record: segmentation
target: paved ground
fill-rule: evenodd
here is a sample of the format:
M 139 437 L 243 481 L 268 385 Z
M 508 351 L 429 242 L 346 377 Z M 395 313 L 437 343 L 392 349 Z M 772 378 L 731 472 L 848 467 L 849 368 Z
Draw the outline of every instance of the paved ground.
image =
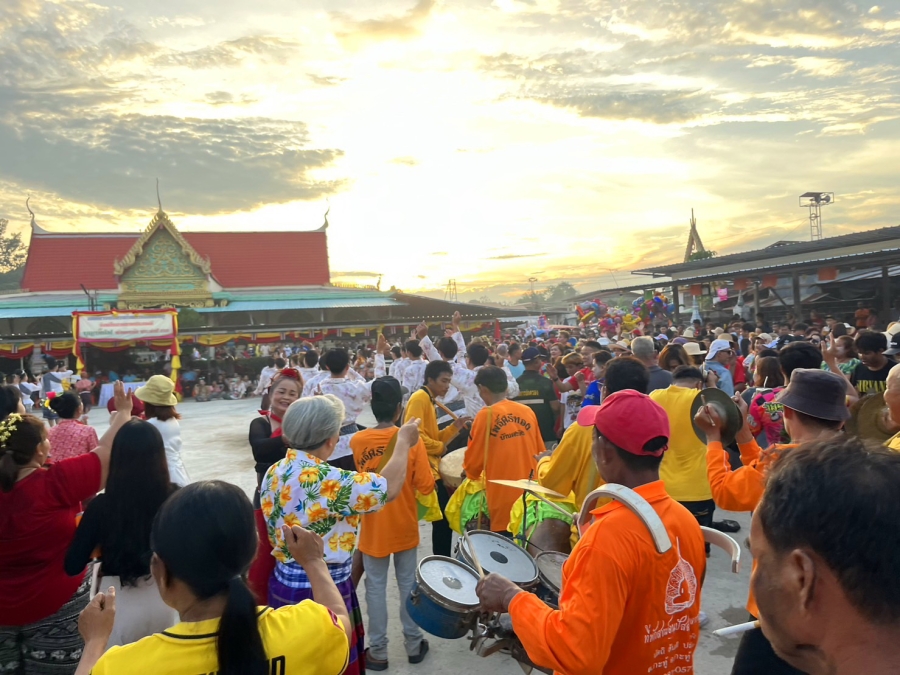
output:
M 186 402 L 180 406 L 184 461 L 192 480 L 221 479 L 239 485 L 250 494 L 255 485 L 254 465 L 247 440 L 248 425 L 255 415 L 259 398 L 240 401 Z M 750 561 L 749 552 L 743 547 L 744 562 L 740 575 L 730 573 L 730 561 L 720 549 L 713 549 L 703 589 L 702 607 L 710 617 L 710 623 L 701 632 L 701 640 L 695 657 L 696 675 L 719 675 L 729 672 L 738 641 L 720 639 L 711 635 L 711 631 L 726 625 L 747 621 L 747 615 L 744 605 L 748 588 Z M 517 663 L 503 655 L 480 658 L 471 653 L 466 638 L 450 641 L 428 636 L 432 651 L 420 667 L 407 664 L 397 616 L 398 608 L 391 612 L 389 657 L 391 661 L 389 672 L 400 674 L 439 675 L 464 672 L 473 674 L 508 675 L 522 673 Z M 743 530 L 735 536 L 742 546 L 749 529 L 749 515 L 717 512 L 717 519 L 728 517 L 741 523 Z M 101 434 L 108 424 L 106 412 L 97 410 L 91 414 L 91 422 Z M 420 557 L 430 554 L 430 525 L 421 524 L 422 543 Z M 399 595 L 396 584 L 392 579 L 389 589 L 389 606 L 399 608 Z M 364 594 L 360 588 L 360 595 L 364 610 Z

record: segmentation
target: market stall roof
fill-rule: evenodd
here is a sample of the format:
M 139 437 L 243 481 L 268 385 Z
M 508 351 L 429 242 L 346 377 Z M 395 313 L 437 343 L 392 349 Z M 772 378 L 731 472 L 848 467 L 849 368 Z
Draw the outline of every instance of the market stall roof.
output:
M 305 309 L 354 308 L 377 307 L 399 307 L 404 305 L 388 296 L 382 297 L 336 297 L 330 298 L 324 296 L 317 299 L 298 299 L 246 300 L 233 301 L 224 306 L 195 309 L 199 313 L 216 313 L 242 311 L 255 311 Z
M 687 262 L 653 267 L 634 271 L 633 274 L 664 277 L 680 284 L 722 278 L 731 278 L 790 271 L 812 270 L 824 266 L 844 267 L 849 266 L 874 267 L 896 262 L 900 253 L 900 226 L 894 226 L 807 242 L 789 242 L 751 251 Z

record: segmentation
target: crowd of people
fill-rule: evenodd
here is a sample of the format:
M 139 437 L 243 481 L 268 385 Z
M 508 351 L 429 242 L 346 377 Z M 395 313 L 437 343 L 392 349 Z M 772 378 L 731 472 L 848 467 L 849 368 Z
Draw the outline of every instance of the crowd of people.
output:
M 0 391 L 0 672 L 27 673 L 357 673 L 388 670 L 388 617 L 398 617 L 409 664 L 424 663 L 431 647 L 404 602 L 416 585 L 421 519 L 431 523 L 431 553 L 451 557 L 455 534 L 486 530 L 520 545 L 567 554 L 556 606 L 496 573 L 477 582 L 482 611 L 508 613 L 517 639 L 533 665 L 562 674 L 690 673 L 704 618 L 700 610 L 709 551 L 702 527 L 736 532 L 738 522 L 713 519 L 716 509 L 752 513 L 753 572 L 746 606 L 750 625 L 742 636 L 732 673 L 893 673 L 900 602 L 895 487 L 900 477 L 900 432 L 880 447 L 844 430 L 859 399 L 884 398 L 884 424 L 900 430 L 900 323 L 882 332 L 847 324 L 814 314 L 806 324 L 692 322 L 609 333 L 587 326 L 548 335 L 464 339 L 458 313 L 440 328 L 420 324 L 406 341 L 317 351 L 309 344 L 271 354 L 252 392 L 262 396 L 259 414 L 249 421 L 248 440 L 257 478 L 252 497 L 218 479 L 192 482 L 184 464 L 176 385 L 165 373 L 152 376 L 132 395 L 116 382 L 109 429 L 99 438 L 83 418 L 90 404 L 58 363 L 48 370 L 45 396 L 34 397 L 13 380 Z M 652 510 L 673 545 L 663 551 L 641 517 L 618 501 L 593 502 L 606 483 L 627 487 Z M 545 502 L 508 483 L 531 480 L 558 494 Z M 386 589 L 391 560 L 401 596 L 399 607 L 389 608 Z M 443 460 L 457 450 L 464 454 L 458 468 L 449 471 Z M 28 414 L 37 399 L 50 416 Z M 364 583 L 366 618 L 356 594 Z

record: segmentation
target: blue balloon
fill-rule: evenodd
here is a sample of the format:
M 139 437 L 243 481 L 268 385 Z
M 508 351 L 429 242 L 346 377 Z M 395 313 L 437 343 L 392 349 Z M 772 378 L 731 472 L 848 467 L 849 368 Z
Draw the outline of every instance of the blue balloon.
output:
M 670 314 L 674 314 L 675 312 L 675 305 L 674 303 L 670 303 L 667 307 L 667 313 Z

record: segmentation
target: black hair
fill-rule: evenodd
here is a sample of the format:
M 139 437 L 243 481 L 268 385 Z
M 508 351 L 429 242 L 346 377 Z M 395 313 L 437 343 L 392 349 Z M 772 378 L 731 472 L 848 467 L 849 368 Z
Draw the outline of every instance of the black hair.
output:
M 393 422 L 398 408 L 402 404 L 399 402 L 392 402 L 381 400 L 373 400 L 371 402 L 371 407 L 373 415 L 379 423 L 386 422 Z
M 170 479 L 164 442 L 158 429 L 148 422 L 132 418 L 117 432 L 112 444 L 108 476 L 104 498 L 108 506 L 104 529 L 100 544 L 105 562 L 118 571 L 123 586 L 134 586 L 140 577 L 146 576 L 150 553 L 150 531 L 157 512 L 173 490 Z
M 282 369 L 287 365 L 285 359 L 279 357 L 275 359 L 275 367 L 279 369 Z
M 21 400 L 21 391 L 16 387 L 12 385 L 2 385 L 0 388 L 0 420 L 4 419 L 10 414 L 17 412 L 19 403 Z
M 610 351 L 605 349 L 602 349 L 593 355 L 593 363 L 602 365 L 614 359 L 613 355 Z
M 742 324 L 742 328 L 743 330 L 749 332 L 747 333 L 752 332 L 756 329 L 754 324 L 749 322 L 746 322 Z
M 276 363 L 276 362 L 275 358 L 271 357 L 269 357 L 266 362 L 268 367 L 273 368 L 271 367 L 275 367 Z
M 876 352 L 888 350 L 888 342 L 886 337 L 883 333 L 869 330 L 864 330 L 859 333 L 856 338 L 856 347 L 858 352 Z
M 687 380 L 698 381 L 702 382 L 704 378 L 700 369 L 694 366 L 687 365 L 683 365 L 677 367 L 672 373 L 673 381 Z
M 636 472 L 643 472 L 647 471 L 658 470 L 663 458 L 664 454 L 657 457 L 650 455 L 636 455 L 614 445 L 617 454 L 629 470 Z M 655 441 L 657 439 L 652 439 L 651 442 Z
M 470 344 L 467 349 L 467 355 L 475 367 L 484 366 L 487 362 L 490 354 L 487 348 L 481 344 L 476 343 L 474 344 Z
M 445 359 L 454 359 L 458 353 L 458 346 L 456 342 L 453 338 L 444 336 L 440 338 L 436 343 L 436 347 L 438 351 Z
M 816 417 L 815 416 L 792 409 L 792 413 L 798 417 L 802 421 L 805 426 L 810 426 L 825 430 L 838 431 L 844 424 L 844 420 L 833 420 Z
M 65 392 L 57 395 L 49 401 L 49 407 L 63 419 L 73 419 L 81 405 L 81 401 L 79 396 L 73 392 Z
M 395 360 L 401 358 L 402 352 L 401 354 L 401 349 L 400 347 L 395 345 L 391 347 L 391 352 Z
M 760 350 L 757 354 L 757 358 L 768 357 L 778 357 L 779 355 L 778 350 L 771 348 L 765 348 Z
M 630 389 L 646 394 L 649 387 L 649 371 L 643 363 L 634 357 L 630 356 L 620 356 L 609 362 L 605 373 L 604 385 L 609 395 L 622 390 Z
M 778 354 L 780 364 L 785 377 L 789 380 L 793 371 L 799 368 L 810 369 L 820 369 L 822 361 L 822 354 L 820 350 L 811 344 L 803 341 L 794 341 L 784 346 Z
M 800 322 L 799 322 L 794 325 L 793 330 L 796 331 L 802 331 L 804 332 L 809 328 L 807 324 Z
M 243 489 L 222 481 L 198 481 L 179 490 L 162 506 L 155 518 L 151 535 L 151 547 L 163 563 L 168 574 L 185 583 L 201 601 L 224 593 L 227 599 L 220 621 L 216 642 L 218 663 L 215 669 L 219 675 L 268 675 L 268 662 L 258 623 L 256 602 L 244 579 L 257 551 L 257 531 L 252 506 Z
M 372 385 L 376 382 L 383 381 L 389 382 L 391 386 L 379 386 L 377 389 L 373 386 L 371 404 L 371 408 L 374 416 L 379 423 L 384 422 L 394 422 L 399 407 L 402 403 L 402 391 L 398 380 L 390 376 L 385 376 L 374 381 Z
M 348 352 L 345 348 L 339 347 L 330 349 L 324 356 L 323 361 L 325 366 L 333 375 L 338 375 L 344 372 L 347 368 L 350 362 L 350 357 Z
M 303 360 L 306 368 L 311 368 L 316 367 L 318 363 L 319 357 L 319 353 L 315 350 L 309 350 L 304 353 Z
M 422 347 L 420 345 L 418 340 L 412 339 L 405 342 L 404 348 L 413 360 L 421 358 L 423 351 Z
M 514 353 L 521 352 L 521 346 L 516 342 L 514 342 L 509 345 L 508 349 L 508 353 L 511 357 Z
M 453 370 L 449 363 L 441 360 L 435 360 L 428 363 L 424 371 L 423 380 L 426 385 L 429 380 L 434 381 L 438 380 L 441 375 L 445 373 L 452 376 Z
M 593 340 L 588 340 L 583 343 L 583 347 L 588 347 L 594 349 L 598 351 L 602 351 L 604 349 L 602 345 L 597 341 Z
M 485 387 L 494 394 L 499 394 L 507 391 L 508 383 L 506 372 L 501 368 L 494 366 L 485 366 L 477 372 L 474 379 L 474 383 Z
M 784 453 L 770 470 L 763 499 L 758 508 L 758 517 L 766 539 L 776 553 L 783 554 L 801 548 L 809 549 L 822 559 L 836 578 L 851 604 L 870 621 L 882 625 L 895 624 L 900 618 L 900 560 L 895 553 L 900 547 L 900 530 L 896 526 L 900 516 L 900 502 L 895 498 L 900 476 L 900 454 L 852 436 L 839 436 L 831 439 L 804 444 Z
M 33 460 L 38 447 L 46 437 L 43 421 L 31 415 L 23 415 L 21 420 L 15 423 L 9 431 L 9 435 L 0 450 L 0 491 L 5 492 L 10 492 L 16 484 L 19 470 Z

